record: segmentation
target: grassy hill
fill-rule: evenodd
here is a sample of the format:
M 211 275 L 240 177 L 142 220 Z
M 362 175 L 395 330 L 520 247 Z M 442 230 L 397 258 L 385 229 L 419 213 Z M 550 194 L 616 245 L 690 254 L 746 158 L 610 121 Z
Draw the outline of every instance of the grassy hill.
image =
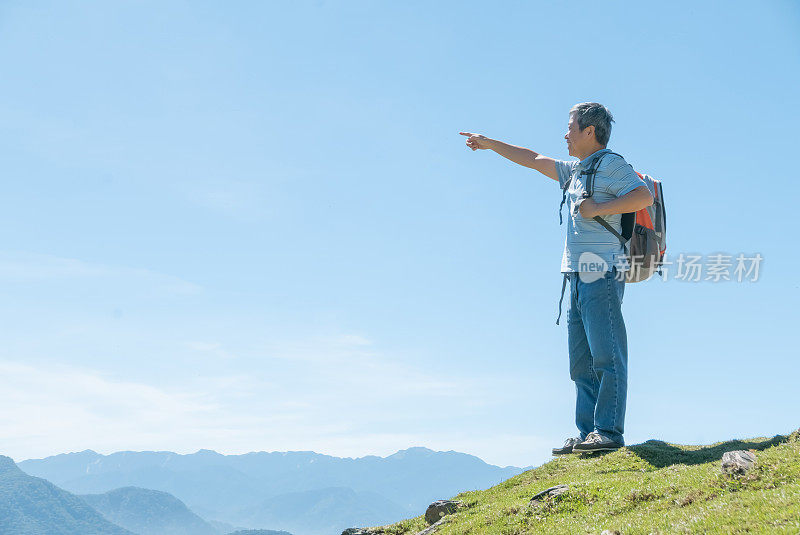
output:
M 713 533 L 800 533 L 800 433 L 800 429 L 788 435 L 722 442 L 706 446 L 685 446 L 652 440 L 613 452 L 565 456 L 523 473 L 487 490 L 464 492 L 453 498 L 462 502 L 462 507 L 435 530 L 436 535 L 512 535 L 534 533 L 561 534 L 600 533 L 606 530 L 622 534 Z M 722 453 L 733 450 L 753 450 L 757 457 L 757 466 L 742 476 L 724 475 L 720 470 Z M 413 535 L 428 526 L 421 516 L 374 530 L 385 535 Z M 570 486 L 566 494 L 533 507 L 529 505 L 530 498 L 540 491 L 561 484 Z

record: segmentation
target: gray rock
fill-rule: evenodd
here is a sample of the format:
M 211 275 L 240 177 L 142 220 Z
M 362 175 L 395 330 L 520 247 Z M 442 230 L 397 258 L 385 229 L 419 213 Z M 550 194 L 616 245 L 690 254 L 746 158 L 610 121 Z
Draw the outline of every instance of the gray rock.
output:
M 600 534 L 603 535 L 620 535 L 620 532 L 616 530 L 605 530 Z
M 380 535 L 384 532 L 381 530 L 373 530 L 366 528 L 348 528 L 343 531 L 341 535 Z
M 743 474 L 754 467 L 756 462 L 756 457 L 754 453 L 746 450 L 738 450 L 724 453 L 722 457 L 722 471 L 729 474 Z
M 446 519 L 447 518 L 443 517 L 441 519 L 416 534 L 417 535 L 430 535 L 434 533 L 438 527 L 445 523 Z
M 433 524 L 439 521 L 443 516 L 455 513 L 461 502 L 449 500 L 437 500 L 428 506 L 425 515 L 425 519 L 429 524 Z
M 564 494 L 568 491 L 568 485 L 556 485 L 558 486 L 551 487 L 540 492 L 533 496 L 530 501 L 530 505 L 535 505 L 541 503 L 545 498 L 550 497 L 555 498 Z

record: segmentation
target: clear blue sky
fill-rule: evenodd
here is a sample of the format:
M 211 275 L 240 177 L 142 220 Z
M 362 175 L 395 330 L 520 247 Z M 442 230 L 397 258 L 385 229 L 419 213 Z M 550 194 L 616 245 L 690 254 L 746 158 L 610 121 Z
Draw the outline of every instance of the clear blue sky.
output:
M 554 326 L 565 227 L 558 225 L 559 190 L 553 181 L 487 151 L 471 152 L 458 131 L 474 131 L 568 160 L 564 138 L 569 107 L 587 99 L 607 104 L 616 118 L 610 146 L 640 170 L 662 179 L 668 207 L 669 253 L 761 253 L 761 276 L 756 283 L 655 281 L 627 286 L 624 307 L 629 335 L 630 371 L 626 440 L 630 444 L 654 438 L 689 444 L 781 433 L 797 428 L 798 304 L 795 192 L 800 104 L 800 8 L 795 1 L 763 2 L 370 2 L 4 2 L 0 7 L 0 162 L 3 178 L 0 193 L 0 452 L 18 460 L 83 449 L 196 451 L 311 450 L 341 456 L 385 455 L 410 446 L 466 451 L 495 464 L 538 465 L 574 431 L 574 388 L 568 374 L 565 325 Z

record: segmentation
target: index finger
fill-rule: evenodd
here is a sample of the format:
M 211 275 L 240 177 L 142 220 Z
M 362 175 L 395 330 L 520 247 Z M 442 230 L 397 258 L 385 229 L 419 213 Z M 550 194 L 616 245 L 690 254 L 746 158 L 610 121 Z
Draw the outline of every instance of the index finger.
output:
M 467 132 L 459 132 L 460 135 L 469 136 L 469 137 L 474 136 L 475 136 L 475 134 Z

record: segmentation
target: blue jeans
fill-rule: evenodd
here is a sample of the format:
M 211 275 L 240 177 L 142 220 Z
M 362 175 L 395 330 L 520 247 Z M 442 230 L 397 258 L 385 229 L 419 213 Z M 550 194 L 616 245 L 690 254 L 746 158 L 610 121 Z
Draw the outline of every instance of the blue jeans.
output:
M 623 436 L 627 389 L 627 336 L 621 309 L 625 282 L 617 280 L 617 271 L 615 267 L 601 278 L 592 282 L 584 282 L 577 273 L 568 273 L 571 297 L 567 316 L 570 375 L 576 386 L 576 424 L 583 440 L 591 431 L 596 431 L 624 445 Z

